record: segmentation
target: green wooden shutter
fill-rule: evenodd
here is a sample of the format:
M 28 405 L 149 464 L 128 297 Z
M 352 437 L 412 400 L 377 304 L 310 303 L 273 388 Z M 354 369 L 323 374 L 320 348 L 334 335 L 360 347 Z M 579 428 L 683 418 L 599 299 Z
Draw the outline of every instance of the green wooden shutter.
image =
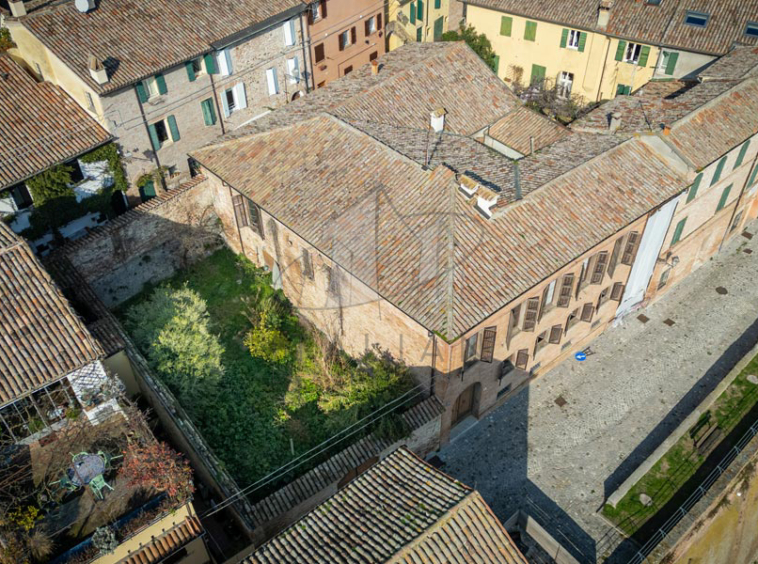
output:
M 540 83 L 544 80 L 546 73 L 546 67 L 534 64 L 533 63 L 531 73 L 530 84 Z
M 189 61 L 185 63 L 185 67 L 187 72 L 188 78 L 190 82 L 194 82 L 196 80 L 196 76 L 194 71 L 193 62 Z
M 696 197 L 699 186 L 702 179 L 702 173 L 699 173 L 696 178 L 689 190 L 687 198 L 686 203 L 690 202 Z
M 499 67 L 500 57 L 499 55 L 495 55 L 494 60 L 494 67 L 493 69 L 495 74 L 497 75 L 499 71 Z
M 510 37 L 512 32 L 512 21 L 513 23 L 512 17 L 506 16 L 502 16 L 501 18 L 500 35 Z
M 722 172 L 726 162 L 727 158 L 725 155 L 719 162 L 712 178 L 711 182 L 711 186 L 718 182 L 720 180 Z
M 217 70 L 215 58 L 212 52 L 204 55 L 205 69 L 208 74 L 217 74 Z
M 640 56 L 637 64 L 641 67 L 645 67 L 648 61 L 650 52 L 650 46 L 641 46 Z
M 441 0 L 435 0 L 434 3 L 434 9 L 441 9 Z
M 618 84 L 617 87 L 616 96 L 623 95 L 629 95 L 631 92 L 631 86 L 620 84 Z
M 587 38 L 587 33 L 583 32 L 581 32 L 579 36 L 578 49 L 579 52 L 584 52 Z
M 216 117 L 213 99 L 209 98 L 201 102 L 201 106 L 203 114 L 204 122 L 206 126 L 213 126 L 216 122 Z
M 156 129 L 154 125 L 149 125 L 148 128 L 149 134 L 151 141 L 153 147 L 155 151 L 160 150 L 161 144 L 158 138 Z
M 144 103 L 148 101 L 148 95 L 143 82 L 141 81 L 134 86 L 137 92 L 138 98 L 141 103 Z
M 679 53 L 675 52 L 669 52 L 669 57 L 666 65 L 665 72 L 666 75 L 673 75 L 678 59 Z
M 566 48 L 568 38 L 569 30 L 564 28 L 562 32 L 560 43 L 560 48 Z
M 686 217 L 678 222 L 676 227 L 672 238 L 671 245 L 672 246 L 679 242 L 685 226 L 687 219 Z
M 416 30 L 416 41 L 418 42 L 422 42 L 423 40 L 423 27 L 418 27 Z
M 163 95 L 167 93 L 167 89 L 165 81 L 164 75 L 160 73 L 155 75 L 155 79 L 158 87 L 158 91 L 160 95 Z
M 530 41 L 536 41 L 537 22 L 527 21 L 526 23 L 525 30 L 524 39 Z
M 733 168 L 734 169 L 742 165 L 744 158 L 750 143 L 749 138 L 742 146 L 739 153 L 736 161 Z
M 731 184 L 726 187 L 723 191 L 717 207 L 716 212 L 721 211 L 725 206 L 730 193 L 731 189 L 733 185 Z
M 443 34 L 444 17 L 439 17 L 434 23 L 434 41 L 440 41 Z
M 758 176 L 758 166 L 757 164 L 753 171 L 748 182 L 748 185 L 751 186 L 755 183 Z
M 168 115 L 167 120 L 172 139 L 174 142 L 179 141 L 181 137 L 180 138 L 179 130 L 177 125 L 176 120 L 174 115 Z
M 424 16 L 424 4 L 423 0 L 417 0 L 417 19 L 419 22 L 423 22 Z
M 624 52 L 626 47 L 626 41 L 619 41 L 616 52 L 615 59 L 617 61 L 622 61 L 623 59 Z
M 414 2 L 410 2 L 410 13 L 409 20 L 411 24 L 415 24 L 416 20 L 416 7 Z

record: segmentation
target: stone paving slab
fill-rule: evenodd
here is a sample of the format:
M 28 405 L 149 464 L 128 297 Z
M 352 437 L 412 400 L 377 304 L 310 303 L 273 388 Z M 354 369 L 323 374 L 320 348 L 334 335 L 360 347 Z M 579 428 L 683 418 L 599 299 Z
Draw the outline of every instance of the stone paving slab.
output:
M 454 442 L 445 447 L 440 454 L 448 473 L 479 490 L 501 520 L 506 520 L 518 509 L 525 509 L 583 562 L 600 562 L 613 551 L 620 538 L 596 512 L 605 500 L 700 402 L 758 340 L 758 294 L 756 253 L 744 253 L 744 249 L 758 250 L 758 236 L 749 240 L 738 235 L 718 256 L 711 259 L 655 304 L 631 315 L 592 342 L 593 355 L 581 363 L 571 358 L 541 377 Z M 561 408 L 554 401 L 561 395 L 568 402 Z M 639 313 L 650 318 L 645 324 L 637 319 Z M 758 230 L 757 222 L 747 228 L 751 234 Z M 623 562 L 625 557 L 616 553 L 614 561 Z M 727 288 L 727 294 L 717 293 L 716 287 Z

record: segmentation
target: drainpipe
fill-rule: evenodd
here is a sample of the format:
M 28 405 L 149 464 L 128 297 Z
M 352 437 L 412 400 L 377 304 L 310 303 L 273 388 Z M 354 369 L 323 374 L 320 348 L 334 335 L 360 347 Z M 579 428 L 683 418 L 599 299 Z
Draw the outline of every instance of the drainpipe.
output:
M 238 233 L 238 236 L 242 253 L 243 256 L 247 256 L 245 250 L 240 228 L 237 219 L 236 212 L 235 210 L 234 216 L 234 220 L 236 229 Z M 234 195 L 232 190 L 231 185 L 227 184 L 229 191 L 230 198 L 230 202 L 234 212 Z M 226 184 L 222 179 L 221 181 Z
M 748 171 L 748 174 L 738 197 L 721 241 L 718 251 L 720 252 L 729 234 L 733 222 L 743 197 L 747 189 L 751 174 L 750 174 L 758 163 L 758 154 L 756 154 Z
M 307 25 L 308 18 L 303 15 L 306 13 L 301 13 L 300 19 L 302 36 L 301 46 L 303 53 L 303 63 L 305 67 L 305 72 L 310 75 L 310 79 L 314 83 L 309 86 L 309 81 L 305 79 L 306 93 L 308 93 L 312 90 L 315 90 L 315 79 L 313 71 L 313 61 L 312 61 L 310 45 L 311 44 L 310 37 L 310 31 Z M 311 9 L 309 4 L 307 9 Z M 305 24 L 304 26 L 303 20 L 305 20 Z M 308 48 L 306 50 L 306 44 Z M 308 70 L 310 67 L 310 73 Z
M 429 331 L 429 334 L 432 338 L 432 362 L 430 378 L 430 384 L 429 393 L 430 397 L 435 395 L 435 381 L 436 359 L 436 348 L 437 350 L 436 336 L 433 331 Z
M 598 93 L 596 97 L 596 102 L 600 102 L 601 98 L 603 81 L 606 68 L 608 62 L 608 58 L 610 51 L 611 39 L 605 35 L 607 43 L 606 53 L 599 83 L 598 88 Z
M 219 117 L 219 121 L 221 129 L 222 135 L 226 134 L 225 133 L 224 117 L 223 112 L 218 100 L 218 94 L 216 88 L 214 79 L 212 73 L 208 73 L 210 80 L 213 93 L 214 101 L 216 106 L 216 110 Z

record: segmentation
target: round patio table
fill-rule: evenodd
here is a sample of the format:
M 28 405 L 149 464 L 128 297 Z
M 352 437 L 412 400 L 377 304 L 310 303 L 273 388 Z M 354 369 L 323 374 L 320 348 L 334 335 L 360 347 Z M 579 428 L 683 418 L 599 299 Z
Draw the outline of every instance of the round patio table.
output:
M 77 455 L 74 459 L 73 466 L 67 470 L 68 477 L 76 486 L 83 486 L 88 484 L 98 476 L 105 473 L 105 463 L 99 455 L 95 454 L 88 454 L 84 455 Z

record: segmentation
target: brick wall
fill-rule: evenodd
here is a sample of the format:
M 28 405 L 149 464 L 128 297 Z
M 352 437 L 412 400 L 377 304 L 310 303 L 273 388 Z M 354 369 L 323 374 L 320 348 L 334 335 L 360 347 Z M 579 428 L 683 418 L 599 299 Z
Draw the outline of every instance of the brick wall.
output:
M 102 227 L 96 229 L 83 238 L 69 243 L 54 253 L 65 255 L 107 306 L 114 306 L 139 292 L 146 283 L 154 283 L 172 275 L 174 271 L 217 248 L 221 242 L 218 232 L 218 222 L 212 204 L 211 195 L 203 178 L 197 179 L 131 210 Z

